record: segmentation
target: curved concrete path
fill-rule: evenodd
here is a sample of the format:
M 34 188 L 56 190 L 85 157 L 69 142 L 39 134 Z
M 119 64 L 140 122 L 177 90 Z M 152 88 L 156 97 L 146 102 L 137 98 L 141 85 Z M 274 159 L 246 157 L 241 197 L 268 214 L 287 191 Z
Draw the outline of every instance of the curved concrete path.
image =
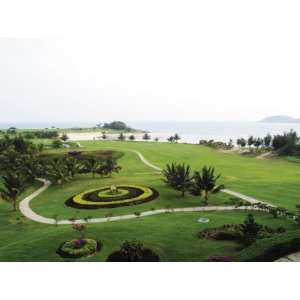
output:
M 114 221 L 125 220 L 148 216 L 166 213 L 187 212 L 214 211 L 242 210 L 260 210 L 256 208 L 244 206 L 240 207 L 230 206 L 208 206 L 204 207 L 193 207 L 183 208 L 161 209 L 143 212 L 138 216 L 132 214 L 107 218 L 93 218 L 88 220 L 88 223 L 101 223 L 110 221 Z M 62 220 L 58 221 L 52 218 L 47 218 L 37 214 L 30 208 L 30 201 L 32 200 L 46 190 L 51 184 L 51 182 L 44 179 L 36 179 L 44 183 L 43 186 L 20 202 L 20 210 L 23 215 L 32 220 L 40 223 L 61 225 L 72 224 L 76 223 L 77 224 L 87 223 L 87 221 L 82 219 L 73 221 L 67 220 Z M 252 204 L 258 203 L 262 203 L 269 204 L 259 200 L 227 189 L 221 191 L 244 200 Z M 132 152 L 136 154 L 144 164 L 153 169 L 160 172 L 162 171 L 162 169 L 154 165 L 145 159 L 145 157 L 138 151 L 130 149 L 122 149 L 124 150 Z M 113 149 L 114 148 L 108 147 L 102 147 L 105 148 Z

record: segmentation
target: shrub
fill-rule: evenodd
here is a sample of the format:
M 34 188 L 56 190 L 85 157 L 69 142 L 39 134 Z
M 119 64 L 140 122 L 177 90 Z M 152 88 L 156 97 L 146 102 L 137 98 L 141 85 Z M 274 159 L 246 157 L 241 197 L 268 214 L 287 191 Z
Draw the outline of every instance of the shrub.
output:
M 257 238 L 262 226 L 256 223 L 253 215 L 249 213 L 244 222 L 244 224 L 241 224 L 241 227 L 242 239 L 245 245 L 249 245 L 253 243 Z
M 208 261 L 211 262 L 232 262 L 234 261 L 232 257 L 228 256 L 212 256 L 208 258 Z
M 274 261 L 280 258 L 300 250 L 300 232 L 299 230 L 293 231 L 277 235 L 273 237 L 265 239 L 258 240 L 250 246 L 239 253 L 235 258 L 237 261 L 254 262 L 269 262 Z
M 150 249 L 144 247 L 144 246 L 140 241 L 136 241 L 134 240 L 132 241 L 125 241 L 122 245 L 119 250 L 110 254 L 108 258 L 107 257 L 107 261 L 112 262 L 156 262 L 160 260 L 158 255 Z

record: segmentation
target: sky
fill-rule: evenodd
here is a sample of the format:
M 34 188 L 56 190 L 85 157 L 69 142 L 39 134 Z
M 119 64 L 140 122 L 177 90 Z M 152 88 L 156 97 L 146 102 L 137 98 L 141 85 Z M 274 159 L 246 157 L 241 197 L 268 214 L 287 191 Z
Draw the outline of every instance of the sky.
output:
M 300 118 L 300 38 L 300 6 L 299 1 L 255 1 L 220 1 L 216 0 L 206 1 L 155 1 L 64 1 L 18 1 L 12 0 L 0 6 L 0 100 L 1 122 L 75 122 L 100 122 L 113 120 L 136 121 L 255 121 L 271 115 L 284 114 Z

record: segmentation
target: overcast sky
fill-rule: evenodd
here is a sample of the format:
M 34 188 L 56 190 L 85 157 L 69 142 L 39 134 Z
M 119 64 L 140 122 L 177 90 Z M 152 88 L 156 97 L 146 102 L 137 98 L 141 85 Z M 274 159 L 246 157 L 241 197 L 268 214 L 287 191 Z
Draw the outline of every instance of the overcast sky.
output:
M 298 1 L 229 1 L 163 1 L 106 1 L 106 5 L 99 1 L 16 1 L 11 0 L 0 9 L 0 84 L 1 122 L 81 121 L 129 120 L 134 121 L 149 120 L 205 121 L 210 120 L 257 120 L 269 115 L 286 114 L 300 118 L 300 9 Z

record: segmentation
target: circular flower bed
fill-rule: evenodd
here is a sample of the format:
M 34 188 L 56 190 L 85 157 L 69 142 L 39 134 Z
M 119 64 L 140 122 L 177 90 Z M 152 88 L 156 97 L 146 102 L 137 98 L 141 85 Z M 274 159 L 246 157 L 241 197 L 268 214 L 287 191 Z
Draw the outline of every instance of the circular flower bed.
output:
M 91 239 L 73 239 L 75 240 L 68 241 L 61 244 L 57 251 L 57 255 L 58 253 L 61 257 L 68 258 L 74 258 L 72 259 L 86 257 L 94 254 L 100 250 L 102 246 L 100 243 L 95 240 Z
M 159 193 L 155 190 L 151 188 L 147 187 L 130 185 L 121 185 L 117 186 L 107 186 L 100 188 L 84 192 L 71 198 L 66 201 L 66 205 L 74 208 L 85 209 L 110 208 L 117 207 L 134 205 L 143 203 L 154 200 L 158 197 Z

